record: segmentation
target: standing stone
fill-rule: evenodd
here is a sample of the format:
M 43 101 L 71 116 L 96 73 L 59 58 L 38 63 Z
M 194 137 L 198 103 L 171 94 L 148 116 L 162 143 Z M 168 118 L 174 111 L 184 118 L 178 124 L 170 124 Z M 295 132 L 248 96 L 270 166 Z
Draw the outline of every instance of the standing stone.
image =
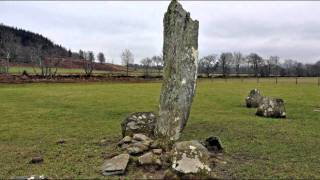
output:
M 260 116 L 278 118 L 286 118 L 286 112 L 283 99 L 268 97 L 264 97 L 258 108 L 257 107 L 256 115 Z
M 254 89 L 252 90 L 251 90 L 248 96 L 247 96 L 245 100 L 246 102 L 246 106 L 249 108 L 257 108 L 261 102 L 263 98 L 263 97 L 258 89 Z
M 159 118 L 156 124 L 155 134 L 160 138 L 164 139 L 166 143 L 178 139 L 187 122 L 189 115 L 192 102 L 196 87 L 198 55 L 198 34 L 199 24 L 197 20 L 192 20 L 189 12 L 186 12 L 176 0 L 172 0 L 164 17 L 164 42 L 163 49 L 164 67 L 163 82 L 160 97 L 160 105 Z

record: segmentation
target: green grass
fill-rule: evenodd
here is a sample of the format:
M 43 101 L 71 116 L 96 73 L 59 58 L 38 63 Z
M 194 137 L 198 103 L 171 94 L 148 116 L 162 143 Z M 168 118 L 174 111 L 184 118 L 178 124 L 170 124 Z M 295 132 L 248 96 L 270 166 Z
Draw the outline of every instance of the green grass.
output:
M 115 143 L 121 136 L 120 124 L 122 119 L 131 112 L 144 111 L 157 111 L 161 83 L 129 83 L 125 84 L 115 83 L 79 83 L 77 84 L 22 84 L 16 85 L 0 84 L 0 125 L 0 178 L 9 178 L 22 175 L 43 174 L 51 178 L 102 178 L 99 169 L 103 162 L 101 153 L 106 151 L 106 147 L 99 146 L 98 142 L 104 137 Z M 234 79 L 225 81 L 220 79 L 199 81 L 188 124 L 182 136 L 182 140 L 202 139 L 210 135 L 219 135 L 226 150 L 225 155 L 228 160 L 225 169 L 230 176 L 238 178 L 320 178 L 320 112 L 313 111 L 316 107 L 320 107 L 320 89 L 317 85 L 317 79 L 303 78 L 297 86 L 294 79 L 281 79 L 276 86 L 273 80 L 261 79 L 259 85 L 254 78 L 243 82 Z M 245 108 L 244 99 L 250 90 L 257 87 L 260 89 L 264 95 L 279 97 L 285 99 L 288 119 L 270 119 L 254 116 L 255 110 Z M 43 164 L 27 164 L 31 157 L 39 154 L 45 158 Z M 62 145 L 57 145 L 56 141 L 63 137 L 67 142 Z

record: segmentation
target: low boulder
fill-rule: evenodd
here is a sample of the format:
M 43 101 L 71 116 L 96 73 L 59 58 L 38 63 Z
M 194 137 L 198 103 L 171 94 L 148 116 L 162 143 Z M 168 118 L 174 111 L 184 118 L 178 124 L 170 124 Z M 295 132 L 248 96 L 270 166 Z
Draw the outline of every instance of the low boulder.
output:
M 106 176 L 115 175 L 119 175 L 124 174 L 125 171 L 130 158 L 129 154 L 121 154 L 119 155 L 114 157 L 108 160 L 106 160 L 102 166 L 101 171 L 102 169 L 102 174 Z
M 285 118 L 286 116 L 286 112 L 284 104 L 284 102 L 282 99 L 269 97 L 264 97 L 258 108 L 257 107 L 256 115 L 266 117 L 281 118 Z
M 178 173 L 187 174 L 200 174 L 198 173 L 205 174 L 209 174 L 211 171 L 209 159 L 210 159 L 210 156 L 208 151 L 200 142 L 196 141 L 184 141 L 182 142 L 178 142 L 173 145 L 173 148 L 171 153 L 172 159 L 172 169 L 178 172 Z
M 140 133 L 144 134 L 150 137 L 152 137 L 154 136 L 154 132 L 156 120 L 157 119 L 156 115 L 152 112 L 137 112 L 130 115 L 126 118 L 125 118 L 121 124 L 122 129 L 122 133 L 123 137 L 128 136 L 132 136 L 133 134 Z
M 246 102 L 246 106 L 249 108 L 257 108 L 261 102 L 263 98 L 263 97 L 258 89 L 255 89 L 251 90 L 248 96 L 248 98 L 247 96 L 245 100 Z
M 223 150 L 223 148 L 220 138 L 216 136 L 211 136 L 207 138 L 203 143 L 203 145 L 207 148 L 209 152 L 222 152 Z

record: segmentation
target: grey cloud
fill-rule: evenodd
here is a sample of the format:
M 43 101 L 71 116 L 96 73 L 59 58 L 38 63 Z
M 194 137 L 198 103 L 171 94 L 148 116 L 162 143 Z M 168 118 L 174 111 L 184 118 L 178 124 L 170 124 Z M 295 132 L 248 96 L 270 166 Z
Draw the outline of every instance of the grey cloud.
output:
M 162 24 L 163 16 L 169 1 L 139 1 L 135 2 L 125 1 L 116 2 L 112 1 L 102 2 L 62 2 L 22 2 L 0 2 L 0 22 L 34 31 L 48 37 L 57 43 L 76 51 L 80 49 L 104 52 L 108 59 L 113 59 L 119 64 L 121 51 L 125 48 L 130 48 L 135 55 L 136 62 L 145 57 L 161 53 L 163 40 Z M 320 58 L 320 23 L 319 14 L 320 2 L 292 2 L 288 1 L 278 2 L 272 1 L 244 2 L 186 1 L 182 1 L 183 6 L 191 13 L 191 18 L 200 20 L 199 45 L 200 56 L 212 53 L 220 53 L 224 51 L 241 51 L 245 53 L 256 52 L 266 57 L 272 55 L 278 55 L 283 58 L 292 58 L 302 60 L 306 62 L 314 62 Z

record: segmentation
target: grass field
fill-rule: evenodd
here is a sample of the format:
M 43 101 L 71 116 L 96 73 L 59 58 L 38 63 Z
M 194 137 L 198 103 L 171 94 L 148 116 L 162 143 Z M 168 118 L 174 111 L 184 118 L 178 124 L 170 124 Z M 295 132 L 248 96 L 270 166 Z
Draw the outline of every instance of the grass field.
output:
M 99 169 L 103 162 L 101 153 L 106 151 L 106 147 L 99 146 L 98 142 L 105 137 L 110 140 L 111 145 L 121 138 L 120 121 L 132 112 L 143 111 L 157 111 L 161 83 L 86 83 L 77 84 L 24 84 L 16 85 L 0 84 L 0 155 L 0 178 L 9 178 L 22 175 L 43 174 L 51 178 L 102 178 Z M 293 79 L 280 79 L 277 85 L 271 80 L 261 80 L 259 84 L 253 79 L 242 82 L 238 79 L 230 79 L 226 81 L 220 79 L 199 81 L 196 95 L 188 123 L 182 137 L 183 140 L 202 139 L 210 135 L 219 135 L 226 149 L 225 156 L 228 162 L 224 168 L 229 176 L 240 178 L 320 178 L 320 113 L 313 110 L 320 107 L 320 89 L 317 85 L 317 79 L 300 79 L 298 86 Z M 247 109 L 244 105 L 244 99 L 250 90 L 257 87 L 266 95 L 284 98 L 286 105 L 287 119 L 270 119 L 254 116 L 255 109 Z M 42 155 L 45 161 L 41 164 L 27 164 L 31 157 L 36 155 Z M 55 142 L 61 138 L 65 139 L 66 143 L 58 146 Z

